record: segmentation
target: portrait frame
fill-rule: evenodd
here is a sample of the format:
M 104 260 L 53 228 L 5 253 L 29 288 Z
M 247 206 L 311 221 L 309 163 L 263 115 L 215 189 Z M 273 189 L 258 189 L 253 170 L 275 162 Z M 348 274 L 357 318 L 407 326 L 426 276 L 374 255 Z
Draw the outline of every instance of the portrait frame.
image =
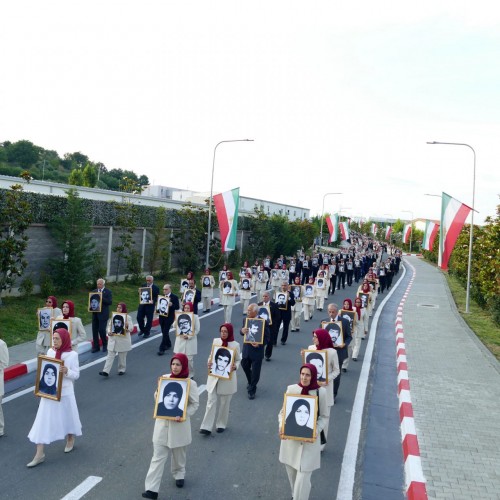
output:
M 211 366 L 208 371 L 208 375 L 213 377 L 220 378 L 226 380 L 231 380 L 233 371 L 230 370 L 226 375 L 221 375 L 216 373 L 216 357 L 220 350 L 228 351 L 230 354 L 230 358 L 229 362 L 227 366 L 231 367 L 234 363 L 236 355 L 236 349 L 229 347 L 225 347 L 221 345 L 212 345 L 212 349 L 211 351 L 210 358 Z
M 179 322 L 180 318 L 185 317 L 189 317 L 190 319 L 190 323 L 191 327 L 190 329 L 190 333 L 187 333 L 187 335 L 192 336 L 194 336 L 194 312 L 175 311 L 175 323 L 176 331 L 175 335 L 178 336 L 184 335 L 184 333 L 180 331 L 179 326 Z
M 351 311 L 351 310 L 340 309 L 339 314 L 342 317 L 348 316 L 351 328 L 351 332 L 352 330 L 353 332 L 356 325 L 357 319 L 356 310 Z
M 193 305 L 196 298 L 196 290 L 187 288 L 184 292 L 183 294 L 182 301 L 183 303 L 187 302 L 191 302 Z M 187 296 L 188 294 L 192 294 L 192 300 L 187 300 Z
M 261 314 L 265 313 L 269 322 L 269 325 L 272 325 L 272 317 L 269 305 L 258 305 L 258 312 L 257 316 L 265 321 L 265 318 L 262 318 Z
M 169 299 L 167 296 L 163 295 L 159 295 L 157 299 L 157 306 L 156 308 L 159 316 L 166 317 L 170 316 L 169 315 Z M 165 300 L 167 301 L 167 305 L 166 312 L 162 312 L 160 306 L 160 302 L 162 301 Z
M 279 291 L 275 293 L 275 302 L 279 310 L 288 310 L 288 301 L 289 297 L 288 296 L 288 292 Z M 284 303 L 283 305 L 282 298 L 283 296 L 284 298 Z
M 39 355 L 37 361 L 37 368 L 35 390 L 34 392 L 35 396 L 50 399 L 56 401 L 60 401 L 61 397 L 63 374 L 61 370 L 62 366 L 64 366 L 64 361 L 44 355 Z M 51 365 L 56 370 L 55 377 L 56 379 L 54 383 L 55 387 L 55 393 L 53 394 L 46 392 L 44 385 L 41 380 L 44 375 L 47 365 Z
M 360 299 L 361 297 L 362 305 L 365 309 L 366 308 L 368 307 L 370 299 L 370 293 L 360 292 L 357 295 Z
M 303 297 L 312 298 L 315 296 L 315 286 L 311 284 L 305 284 L 304 287 L 304 293 Z M 307 293 L 309 289 L 310 291 L 311 289 L 311 293 Z
M 50 329 L 51 335 L 51 347 L 53 347 L 53 343 L 52 336 L 55 330 L 56 329 L 64 327 L 69 333 L 71 340 L 72 338 L 72 323 L 71 319 L 58 319 L 52 318 L 51 321 L 51 325 Z
M 318 396 L 312 395 L 293 394 L 285 393 L 282 411 L 282 416 L 281 431 L 282 439 L 287 439 L 308 442 L 314 442 L 317 437 L 317 431 L 316 426 L 317 422 L 318 402 Z M 304 427 L 308 430 L 307 435 L 298 435 L 297 429 L 293 429 L 287 421 L 292 411 L 294 404 L 304 400 L 308 402 L 312 411 L 309 412 L 309 417 Z
M 274 269 L 272 270 L 271 271 L 271 279 L 275 280 L 279 279 L 278 273 L 278 269 Z
M 256 324 L 258 328 L 258 332 L 256 332 L 255 337 L 258 340 L 248 340 L 249 333 L 245 334 L 244 338 L 244 342 L 249 344 L 253 343 L 262 344 L 264 343 L 265 319 L 256 317 L 258 318 L 245 318 L 245 328 L 251 329 L 249 328 Z
M 229 279 L 228 281 L 227 279 L 222 282 L 222 291 L 223 295 L 231 295 L 235 293 L 234 290 L 233 284 Z M 228 291 L 227 292 L 228 283 L 230 286 L 230 290 Z
M 210 279 L 211 275 L 203 275 L 202 278 L 202 288 L 211 288 L 211 281 Z
M 183 295 L 185 291 L 189 286 L 189 280 L 185 278 L 180 281 L 180 285 L 179 289 L 180 295 Z
M 111 322 L 111 332 L 113 336 L 124 337 L 126 336 L 126 329 L 125 325 L 127 320 L 126 315 L 127 317 L 127 313 L 113 312 L 112 311 Z M 115 328 L 114 321 L 116 317 L 118 317 L 122 318 L 123 322 L 123 326 L 122 333 L 119 333 L 115 332 Z
M 53 308 L 51 307 L 43 307 L 37 309 L 37 315 L 39 331 L 51 331 L 50 321 L 53 317 Z M 46 313 L 50 314 L 49 315 L 49 319 L 48 326 L 44 327 L 43 328 L 42 321 L 42 314 Z
M 333 321 L 329 322 L 324 320 L 321 324 L 321 327 L 326 330 L 327 330 L 331 337 L 334 347 L 341 348 L 345 347 L 344 335 L 341 321 Z M 340 333 L 336 338 L 333 338 L 329 331 L 333 329 Z M 335 328 L 332 326 L 335 325 Z
M 240 290 L 243 291 L 251 291 L 251 280 L 252 279 L 244 277 L 246 278 L 242 278 L 240 284 Z M 245 289 L 243 285 L 245 281 L 248 285 L 247 289 L 246 287 Z
M 317 279 L 316 277 L 316 282 L 315 284 L 317 288 L 323 290 L 325 287 L 326 282 L 326 278 L 322 277 L 318 277 Z
M 152 288 L 148 287 L 140 287 L 138 290 L 139 300 L 139 304 L 142 305 L 149 305 L 153 304 L 153 297 Z M 148 294 L 149 300 L 147 301 L 143 301 L 142 297 L 142 293 L 144 293 L 145 292 L 149 293 Z
M 290 287 L 293 298 L 294 296 L 295 301 L 301 301 L 302 299 L 303 290 L 302 285 L 291 285 Z M 298 295 L 297 295 L 295 291 L 297 289 L 299 290 Z
M 227 280 L 227 271 L 220 271 L 219 274 L 219 282 L 222 282 Z
M 98 313 L 102 312 L 102 292 L 89 292 L 88 303 L 88 312 L 94 313 Z M 98 308 L 92 308 L 91 306 L 92 302 L 95 298 L 99 301 Z
M 303 364 L 310 363 L 312 362 L 306 358 L 311 354 L 316 354 L 320 355 L 323 360 L 323 369 L 324 377 L 319 378 L 320 373 L 317 366 L 318 376 L 317 380 L 321 382 L 328 382 L 328 354 L 327 350 L 304 349 L 306 350 L 302 350 L 302 358 Z M 314 364 L 316 363 L 311 363 Z
M 167 420 L 175 420 L 180 416 L 183 421 L 186 420 L 187 414 L 187 406 L 189 397 L 190 385 L 190 378 L 172 378 L 165 376 L 163 376 L 158 378 L 157 390 L 155 396 L 155 402 L 153 418 Z M 165 389 L 170 383 L 178 383 L 182 389 L 182 395 L 175 410 L 180 410 L 178 411 L 168 411 L 163 403 L 163 393 Z M 181 411 L 182 415 L 178 413 Z

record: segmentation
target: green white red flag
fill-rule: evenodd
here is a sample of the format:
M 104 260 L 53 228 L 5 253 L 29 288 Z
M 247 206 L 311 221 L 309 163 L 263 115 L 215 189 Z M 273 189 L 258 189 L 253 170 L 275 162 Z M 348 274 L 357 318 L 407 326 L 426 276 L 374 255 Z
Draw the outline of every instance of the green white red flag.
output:
M 459 234 L 471 209 L 471 208 L 443 192 L 442 197 L 441 222 L 440 231 L 440 242 L 438 262 L 438 266 L 444 270 L 448 270 L 448 262 Z
M 330 236 L 329 238 L 329 242 L 332 242 L 337 241 L 338 237 L 338 228 L 339 218 L 338 214 L 334 214 L 334 215 L 326 217 L 326 220 L 329 231 Z
M 432 251 L 435 239 L 436 236 L 439 230 L 440 225 L 430 220 L 427 220 L 424 235 L 422 247 L 423 249 L 428 251 Z
M 221 238 L 221 244 L 223 252 L 235 250 L 236 244 L 237 227 L 239 206 L 239 188 L 237 188 L 214 196 L 213 199 L 219 226 Z
M 410 241 L 412 226 L 411 224 L 405 224 L 403 231 L 403 238 L 402 236 L 403 243 L 408 244 Z
M 341 222 L 339 225 L 341 236 L 342 240 L 348 240 L 349 238 L 349 227 L 348 222 Z
M 374 235 L 376 235 L 377 231 L 377 225 L 374 223 L 372 223 L 371 226 L 371 233 Z
M 391 226 L 387 226 L 386 228 L 385 235 L 385 239 L 388 240 L 390 239 L 390 236 L 392 232 L 392 228 Z

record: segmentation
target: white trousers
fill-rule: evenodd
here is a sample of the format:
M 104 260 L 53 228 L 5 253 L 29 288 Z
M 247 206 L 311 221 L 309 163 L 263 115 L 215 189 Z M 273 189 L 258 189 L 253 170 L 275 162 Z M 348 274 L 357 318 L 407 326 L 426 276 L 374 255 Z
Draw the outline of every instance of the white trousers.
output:
M 126 372 L 126 363 L 127 351 L 123 352 L 109 351 L 108 352 L 105 364 L 103 371 L 107 373 L 110 373 L 115 357 L 118 356 L 118 372 Z
M 224 311 L 224 322 L 227 323 L 231 323 L 232 310 L 233 306 L 231 305 L 225 305 L 224 307 L 223 305 Z
M 212 309 L 211 308 L 211 300 L 213 300 L 209 297 L 203 297 L 202 301 L 203 303 L 203 309 L 204 311 Z
M 300 310 L 298 311 L 294 310 L 292 311 L 291 326 L 292 330 L 295 330 L 300 329 L 300 323 L 301 323 L 300 319 L 301 315 L 301 311 Z
M 2 400 L 3 396 L 0 396 L 0 435 L 1 437 L 4 433 L 4 416 L 2 406 Z
M 172 455 L 171 462 L 171 472 L 175 480 L 176 479 L 184 479 L 185 475 L 186 455 L 186 447 L 179 447 L 170 449 L 166 446 L 154 444 L 154 452 L 146 478 L 145 483 L 145 489 L 154 492 L 158 492 L 160 487 L 161 481 L 169 450 L 170 450 Z
M 311 477 L 312 471 L 304 472 L 300 472 L 288 465 L 285 465 L 292 492 L 293 500 L 308 500 L 309 498 L 311 487 Z
M 213 430 L 214 423 L 217 412 L 217 401 L 219 398 L 219 409 L 216 422 L 216 428 L 226 428 L 228 420 L 230 403 L 231 402 L 232 394 L 228 395 L 217 395 L 216 390 L 208 394 L 206 410 L 203 420 L 201 424 L 201 428 L 209 431 Z
M 314 308 L 314 305 L 303 304 L 303 312 L 304 320 L 309 322 L 310 316 L 312 316 Z

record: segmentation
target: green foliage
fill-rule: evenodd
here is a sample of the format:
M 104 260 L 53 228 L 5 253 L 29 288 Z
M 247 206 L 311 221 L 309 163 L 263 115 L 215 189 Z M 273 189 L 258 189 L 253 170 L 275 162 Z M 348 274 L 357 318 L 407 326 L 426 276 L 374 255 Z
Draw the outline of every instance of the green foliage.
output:
M 157 214 L 154 225 L 150 233 L 151 239 L 150 250 L 147 263 L 150 274 L 153 274 L 158 268 L 158 266 L 163 267 L 161 262 L 163 255 L 164 248 L 169 245 L 165 228 L 167 219 L 167 213 L 165 208 L 159 207 L 157 210 Z
M 31 276 L 26 276 L 26 277 L 22 279 L 19 287 L 19 291 L 23 297 L 26 297 L 31 295 L 34 289 L 34 284 L 33 280 Z
M 10 163 L 16 164 L 26 169 L 33 165 L 38 159 L 39 155 L 39 148 L 35 146 L 32 142 L 25 140 L 20 140 L 7 146 L 6 149 L 7 158 Z
M 84 182 L 83 177 L 83 173 L 81 169 L 77 168 L 77 169 L 72 170 L 69 176 L 68 183 L 71 185 L 79 186 L 83 186 Z
M 40 272 L 40 289 L 42 297 L 47 297 L 51 295 L 54 295 L 56 291 L 54 282 L 50 274 L 44 271 Z
M 61 292 L 66 292 L 84 285 L 91 277 L 90 271 L 93 257 L 92 256 L 94 245 L 91 234 L 92 228 L 91 223 L 86 214 L 81 200 L 76 189 L 68 189 L 67 194 L 67 203 L 66 210 L 57 214 L 56 218 L 47 226 L 56 243 L 56 247 L 60 250 L 59 255 L 50 260 L 50 265 L 54 271 L 54 278 L 56 289 Z
M 21 277 L 27 265 L 27 261 L 23 258 L 28 244 L 28 238 L 25 233 L 31 222 L 31 217 L 29 211 L 29 206 L 26 201 L 22 199 L 22 186 L 18 184 L 11 186 L 11 190 L 1 192 L 4 198 L 0 208 L 0 290 L 11 289 L 17 277 Z
M 137 228 L 136 219 L 136 215 L 137 207 L 128 201 L 120 204 L 116 203 L 115 208 L 117 212 L 117 230 L 120 243 L 111 248 L 117 254 L 116 281 L 118 281 L 121 263 L 125 259 L 127 266 L 127 271 L 136 277 L 140 272 L 140 254 L 134 248 L 134 234 Z

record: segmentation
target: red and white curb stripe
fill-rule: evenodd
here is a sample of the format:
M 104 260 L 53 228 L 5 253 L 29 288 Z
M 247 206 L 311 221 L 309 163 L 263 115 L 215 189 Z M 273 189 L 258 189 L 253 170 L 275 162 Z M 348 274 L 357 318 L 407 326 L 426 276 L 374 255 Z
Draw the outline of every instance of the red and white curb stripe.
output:
M 402 444 L 404 458 L 405 480 L 406 493 L 409 500 L 427 500 L 427 495 L 418 442 L 413 413 L 410 391 L 404 336 L 403 319 L 402 320 L 404 306 L 416 274 L 415 268 L 412 265 L 413 275 L 398 307 L 395 325 L 396 343 L 398 394 Z

